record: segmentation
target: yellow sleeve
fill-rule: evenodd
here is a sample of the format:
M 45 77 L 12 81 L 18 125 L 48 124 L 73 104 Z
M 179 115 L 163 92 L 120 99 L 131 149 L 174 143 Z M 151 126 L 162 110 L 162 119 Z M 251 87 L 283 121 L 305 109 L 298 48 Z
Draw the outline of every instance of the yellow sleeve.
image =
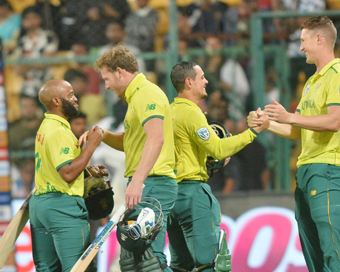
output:
M 208 123 L 203 113 L 197 110 L 198 114 L 193 118 L 193 114 L 188 113 L 187 117 L 186 117 L 188 121 L 186 123 L 192 139 L 198 146 L 213 157 L 218 160 L 224 159 L 233 155 L 242 149 L 247 145 L 252 142 L 257 135 L 256 131 L 249 129 L 235 136 L 227 138 L 220 139 L 213 130 Z
M 53 166 L 56 170 L 58 170 L 63 166 L 71 162 L 72 162 L 75 157 L 76 150 L 74 149 L 81 148 L 76 146 L 73 139 L 71 134 L 66 132 L 61 129 L 54 131 L 53 138 L 53 140 L 49 142 L 49 150 Z
M 165 105 L 164 100 L 159 93 L 155 92 L 153 92 L 151 96 L 151 94 L 146 95 L 146 94 L 141 92 L 135 94 L 133 105 L 133 109 L 135 112 L 142 126 L 149 120 L 153 118 L 157 118 L 164 119 L 165 111 Z

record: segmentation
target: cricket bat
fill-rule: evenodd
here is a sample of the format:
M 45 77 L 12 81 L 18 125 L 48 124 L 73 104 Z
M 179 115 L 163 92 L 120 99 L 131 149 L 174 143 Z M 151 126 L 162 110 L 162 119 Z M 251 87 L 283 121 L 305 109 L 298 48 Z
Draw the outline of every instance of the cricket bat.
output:
M 3 267 L 10 253 L 11 252 L 18 237 L 21 232 L 26 224 L 29 218 L 29 211 L 28 206 L 30 198 L 32 197 L 35 192 L 37 187 L 35 187 L 30 193 L 27 197 L 17 213 L 15 215 L 8 226 L 0 240 L 0 268 L 4 268 Z
M 110 221 L 109 221 L 105 227 L 92 243 L 91 243 L 82 255 L 75 264 L 70 272 L 84 272 L 87 268 L 98 252 L 100 248 L 107 239 L 117 224 L 119 219 L 126 209 L 124 205 L 122 205 L 113 216 Z

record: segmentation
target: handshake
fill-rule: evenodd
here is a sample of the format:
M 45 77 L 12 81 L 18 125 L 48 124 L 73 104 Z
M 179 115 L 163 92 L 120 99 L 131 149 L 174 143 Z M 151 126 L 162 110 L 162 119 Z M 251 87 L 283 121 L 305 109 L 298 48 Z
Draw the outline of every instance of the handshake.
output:
M 281 104 L 279 104 L 274 98 L 273 100 L 273 104 L 266 105 L 263 111 L 260 107 L 255 111 L 251 111 L 248 116 L 247 118 L 247 122 L 249 127 L 254 129 L 255 131 L 259 133 L 269 127 L 270 121 L 275 121 L 279 123 L 289 123 L 289 119 L 290 115 Z

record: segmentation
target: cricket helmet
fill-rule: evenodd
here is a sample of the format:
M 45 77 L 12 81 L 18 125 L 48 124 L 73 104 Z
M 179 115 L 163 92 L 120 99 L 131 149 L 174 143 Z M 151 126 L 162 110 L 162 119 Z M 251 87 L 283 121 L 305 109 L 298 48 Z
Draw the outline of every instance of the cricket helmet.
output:
M 145 197 L 141 201 L 136 208 L 126 210 L 123 214 L 120 220 L 117 225 L 117 238 L 120 244 L 124 249 L 135 253 L 139 252 L 141 253 L 145 251 L 151 244 L 156 238 L 156 237 L 161 230 L 164 224 L 163 219 L 164 219 L 164 215 L 162 211 L 160 202 L 154 198 L 150 197 Z

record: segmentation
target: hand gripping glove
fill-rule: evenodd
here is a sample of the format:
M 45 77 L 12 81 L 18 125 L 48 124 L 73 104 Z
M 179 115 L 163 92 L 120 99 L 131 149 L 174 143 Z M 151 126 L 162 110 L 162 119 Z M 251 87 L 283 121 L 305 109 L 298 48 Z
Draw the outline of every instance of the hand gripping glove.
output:
M 113 192 L 108 177 L 109 173 L 106 167 L 102 165 L 96 166 L 92 165 L 85 168 L 84 190 L 84 194 L 85 204 L 87 208 L 89 215 L 89 219 L 96 220 L 107 217 L 112 211 L 114 206 Z

